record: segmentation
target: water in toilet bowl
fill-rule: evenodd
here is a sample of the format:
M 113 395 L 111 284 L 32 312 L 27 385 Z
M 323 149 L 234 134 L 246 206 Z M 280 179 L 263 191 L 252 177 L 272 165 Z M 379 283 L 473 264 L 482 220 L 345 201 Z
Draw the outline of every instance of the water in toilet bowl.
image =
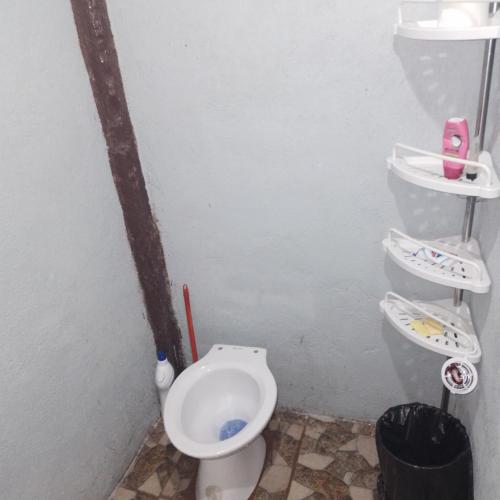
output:
M 241 431 L 247 424 L 247 422 L 241 419 L 233 419 L 225 422 L 221 427 L 219 434 L 219 440 L 222 441 L 228 439 L 232 437 Z

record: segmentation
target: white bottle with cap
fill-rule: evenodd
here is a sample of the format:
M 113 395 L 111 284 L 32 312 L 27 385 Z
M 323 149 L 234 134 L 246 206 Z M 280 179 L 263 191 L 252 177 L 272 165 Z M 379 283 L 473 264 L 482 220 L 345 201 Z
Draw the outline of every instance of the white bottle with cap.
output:
M 169 362 L 167 358 L 166 353 L 162 351 L 158 351 L 157 356 L 157 364 L 155 374 L 155 381 L 158 391 L 160 401 L 162 417 L 163 415 L 164 407 L 167 395 L 170 388 L 173 382 L 175 374 L 172 366 Z

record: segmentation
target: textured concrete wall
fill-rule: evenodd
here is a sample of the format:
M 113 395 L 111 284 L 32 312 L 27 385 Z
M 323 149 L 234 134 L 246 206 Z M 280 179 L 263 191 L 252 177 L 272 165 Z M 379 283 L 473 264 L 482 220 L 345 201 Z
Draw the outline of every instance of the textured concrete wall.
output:
M 0 211 L 0 268 L 2 325 L 0 359 L 0 498 L 21 500 L 95 500 L 107 497 L 134 455 L 150 423 L 158 415 L 153 383 L 154 349 L 118 203 L 108 165 L 107 154 L 76 35 L 69 1 L 53 0 L 49 6 L 37 1 L 14 2 L 2 5 L 1 56 L 2 77 L 0 149 L 2 153 Z
M 168 261 L 179 313 L 182 318 L 181 284 L 189 282 L 201 353 L 216 341 L 267 346 L 270 364 L 278 382 L 280 403 L 313 411 L 375 418 L 389 405 L 415 399 L 438 404 L 440 395 L 439 369 L 442 358 L 407 343 L 381 318 L 377 303 L 390 288 L 412 297 L 435 298 L 450 296 L 451 291 L 409 276 L 384 259 L 380 244 L 388 228 L 394 225 L 415 235 L 429 237 L 460 232 L 464 204 L 460 199 L 410 186 L 387 175 L 385 159 L 395 141 L 438 149 L 444 121 L 450 116 L 464 114 L 473 120 L 481 50 L 480 44 L 442 44 L 395 40 L 391 32 L 398 2 L 372 2 L 354 10 L 350 3 L 319 0 L 242 1 L 182 2 L 110 0 L 109 8 L 131 112 L 136 128 L 151 198 L 168 246 Z
M 478 366 L 479 376 L 479 388 L 471 395 L 456 401 L 457 413 L 467 426 L 472 440 L 474 456 L 476 493 L 476 500 L 489 500 L 498 498 L 500 489 L 500 480 L 498 472 L 498 465 L 500 461 L 500 371 L 498 361 L 500 354 L 499 329 L 500 321 L 500 310 L 498 306 L 500 299 L 500 253 L 499 224 L 500 200 L 495 200 L 480 204 L 477 216 L 476 233 L 482 245 L 482 249 L 487 259 L 493 285 L 491 294 L 484 296 L 475 296 L 472 301 L 473 315 L 483 351 L 482 363 Z M 497 138 L 498 128 L 499 90 L 496 84 L 492 105 L 491 128 L 494 137 L 489 142 L 495 144 L 493 153 L 498 162 L 500 155 L 500 142 Z M 495 73 L 498 75 L 498 67 Z
M 438 405 L 440 394 L 439 369 L 443 358 L 408 344 L 379 317 L 378 300 L 391 288 L 411 297 L 440 298 L 451 296 L 448 289 L 413 278 L 383 258 L 380 242 L 391 225 L 426 238 L 460 233 L 464 204 L 460 199 L 410 186 L 387 175 L 384 160 L 396 140 L 427 148 L 439 148 L 443 124 L 447 117 L 464 115 L 474 122 L 483 43 L 432 43 L 393 39 L 391 25 L 396 18 L 397 0 L 359 3 L 311 0 L 181 2 L 110 0 L 110 11 L 127 90 L 155 208 L 169 244 L 169 268 L 177 293 L 177 307 L 182 316 L 180 285 L 189 281 L 202 353 L 215 341 L 268 346 L 270 364 L 278 381 L 280 403 L 314 411 L 375 418 L 390 404 L 418 399 Z M 491 500 L 500 486 L 495 468 L 499 458 L 499 404 L 496 326 L 500 320 L 494 307 L 500 275 L 497 243 L 499 202 L 488 202 L 479 206 L 475 234 L 479 234 L 494 282 L 493 294 L 473 300 L 473 311 L 484 350 L 480 387 L 474 396 L 461 400 L 460 414 L 470 425 L 475 451 L 478 500 Z M 497 143 L 495 158 L 500 158 L 498 127 L 499 92 L 495 80 L 487 144 Z

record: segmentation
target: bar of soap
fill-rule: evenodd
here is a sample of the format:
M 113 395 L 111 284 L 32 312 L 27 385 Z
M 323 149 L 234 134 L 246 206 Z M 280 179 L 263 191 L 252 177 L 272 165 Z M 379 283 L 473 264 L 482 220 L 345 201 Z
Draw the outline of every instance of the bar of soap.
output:
M 444 329 L 442 324 L 435 320 L 431 318 L 423 318 L 425 319 L 411 321 L 410 325 L 419 335 L 426 336 L 440 335 L 443 334 Z

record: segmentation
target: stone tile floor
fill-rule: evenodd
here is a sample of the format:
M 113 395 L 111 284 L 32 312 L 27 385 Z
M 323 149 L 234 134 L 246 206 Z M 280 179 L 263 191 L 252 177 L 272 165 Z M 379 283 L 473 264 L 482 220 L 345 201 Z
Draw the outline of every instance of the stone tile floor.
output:
M 288 411 L 277 410 L 264 433 L 267 444 L 266 463 L 258 486 L 252 496 L 251 500 L 377 500 L 376 485 L 379 469 L 374 437 L 374 427 L 372 423 L 318 416 L 307 416 Z M 182 454 L 173 447 L 165 434 L 160 420 L 150 432 L 142 448 L 119 486 L 111 498 L 115 500 L 156 500 L 160 499 L 193 500 L 198 461 Z

